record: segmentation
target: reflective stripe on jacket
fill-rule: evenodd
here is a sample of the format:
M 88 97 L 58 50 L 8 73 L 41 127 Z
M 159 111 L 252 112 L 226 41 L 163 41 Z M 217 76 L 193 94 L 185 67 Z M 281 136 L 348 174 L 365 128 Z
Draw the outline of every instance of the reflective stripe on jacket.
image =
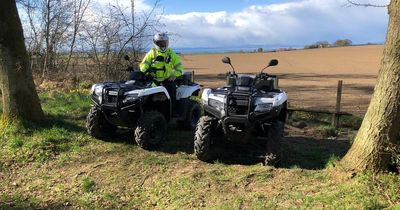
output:
M 173 51 L 169 48 L 164 52 L 157 51 L 154 47 L 145 55 L 140 65 L 140 71 L 145 72 L 150 68 L 155 69 L 155 80 L 160 81 L 167 79 L 171 76 L 180 77 L 183 73 L 183 66 L 181 62 L 180 57 Z

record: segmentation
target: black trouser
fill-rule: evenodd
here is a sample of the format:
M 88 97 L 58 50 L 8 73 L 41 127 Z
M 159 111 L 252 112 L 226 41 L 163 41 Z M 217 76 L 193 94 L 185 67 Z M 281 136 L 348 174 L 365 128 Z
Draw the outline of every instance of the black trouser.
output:
M 171 102 L 172 116 L 176 115 L 177 112 L 176 107 L 176 91 L 177 87 L 175 82 L 167 79 L 159 83 L 166 88 L 170 96 Z

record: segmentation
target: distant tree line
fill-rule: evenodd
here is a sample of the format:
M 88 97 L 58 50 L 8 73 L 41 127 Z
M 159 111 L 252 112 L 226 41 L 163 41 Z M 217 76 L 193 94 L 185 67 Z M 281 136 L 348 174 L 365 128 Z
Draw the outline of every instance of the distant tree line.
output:
M 351 40 L 347 39 L 341 39 L 331 43 L 330 43 L 327 41 L 318 41 L 312 44 L 304 46 L 304 49 L 326 48 L 333 47 L 339 47 L 350 46 L 353 44 Z M 258 48 L 252 51 L 252 52 L 256 53 L 271 52 L 290 51 L 296 50 L 296 48 L 289 47 L 287 48 L 278 48 L 273 50 L 269 50 L 267 51 L 262 48 Z M 370 44 L 372 43 L 367 43 Z M 240 51 L 243 52 L 245 51 Z
M 338 40 L 332 43 L 330 43 L 327 41 L 318 41 L 312 44 L 304 46 L 304 49 L 324 48 L 333 47 L 339 47 L 350 46 L 352 45 L 352 41 L 348 39 L 340 39 L 342 40 Z

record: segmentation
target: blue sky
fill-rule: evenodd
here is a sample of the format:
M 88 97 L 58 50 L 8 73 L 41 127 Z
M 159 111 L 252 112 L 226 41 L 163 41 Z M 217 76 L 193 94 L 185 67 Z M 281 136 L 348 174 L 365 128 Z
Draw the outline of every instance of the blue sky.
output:
M 385 39 L 388 17 L 386 8 L 380 8 L 345 6 L 348 0 L 230 0 L 161 0 L 161 6 L 165 9 L 161 19 L 164 26 L 158 30 L 172 33 L 171 47 L 184 48 L 215 47 L 219 48 L 223 47 L 260 46 L 298 47 L 313 43 L 317 41 L 324 41 L 333 42 L 339 39 L 350 39 L 355 44 L 376 43 L 383 43 Z M 136 10 L 146 10 L 150 9 L 155 0 L 135 0 Z M 390 0 L 352 0 L 361 3 L 366 3 L 383 5 L 388 4 Z M 120 2 L 125 1 L 128 5 L 131 0 L 117 0 Z M 104 2 L 110 2 L 107 0 L 96 0 Z
M 199 12 L 214 12 L 221 11 L 234 12 L 238 12 L 242 10 L 247 7 L 254 5 L 263 5 L 267 4 L 287 2 L 287 1 L 280 0 L 282 1 L 276 0 L 221 0 L 162 0 L 161 3 L 164 6 L 166 14 L 181 14 L 194 11 Z

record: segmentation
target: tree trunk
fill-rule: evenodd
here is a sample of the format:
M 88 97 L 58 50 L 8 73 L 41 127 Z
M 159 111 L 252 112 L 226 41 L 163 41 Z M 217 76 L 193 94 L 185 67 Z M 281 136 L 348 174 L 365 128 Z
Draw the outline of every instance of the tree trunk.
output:
M 388 149 L 396 143 L 396 139 L 399 133 L 400 125 L 400 0 L 392 0 L 388 8 L 389 17 L 389 21 L 385 45 L 379 73 L 376 86 L 368 109 L 362 124 L 352 146 L 341 162 L 345 168 L 356 171 L 363 171 L 370 170 L 374 172 L 378 172 L 387 169 L 391 155 Z
M 22 27 L 18 13 L 15 0 L 4 0 L 0 5 L 0 87 L 2 91 L 3 105 L 3 116 L 8 117 L 16 117 L 28 120 L 40 120 L 44 115 L 40 105 L 40 102 L 36 91 L 25 45 L 24 40 Z

